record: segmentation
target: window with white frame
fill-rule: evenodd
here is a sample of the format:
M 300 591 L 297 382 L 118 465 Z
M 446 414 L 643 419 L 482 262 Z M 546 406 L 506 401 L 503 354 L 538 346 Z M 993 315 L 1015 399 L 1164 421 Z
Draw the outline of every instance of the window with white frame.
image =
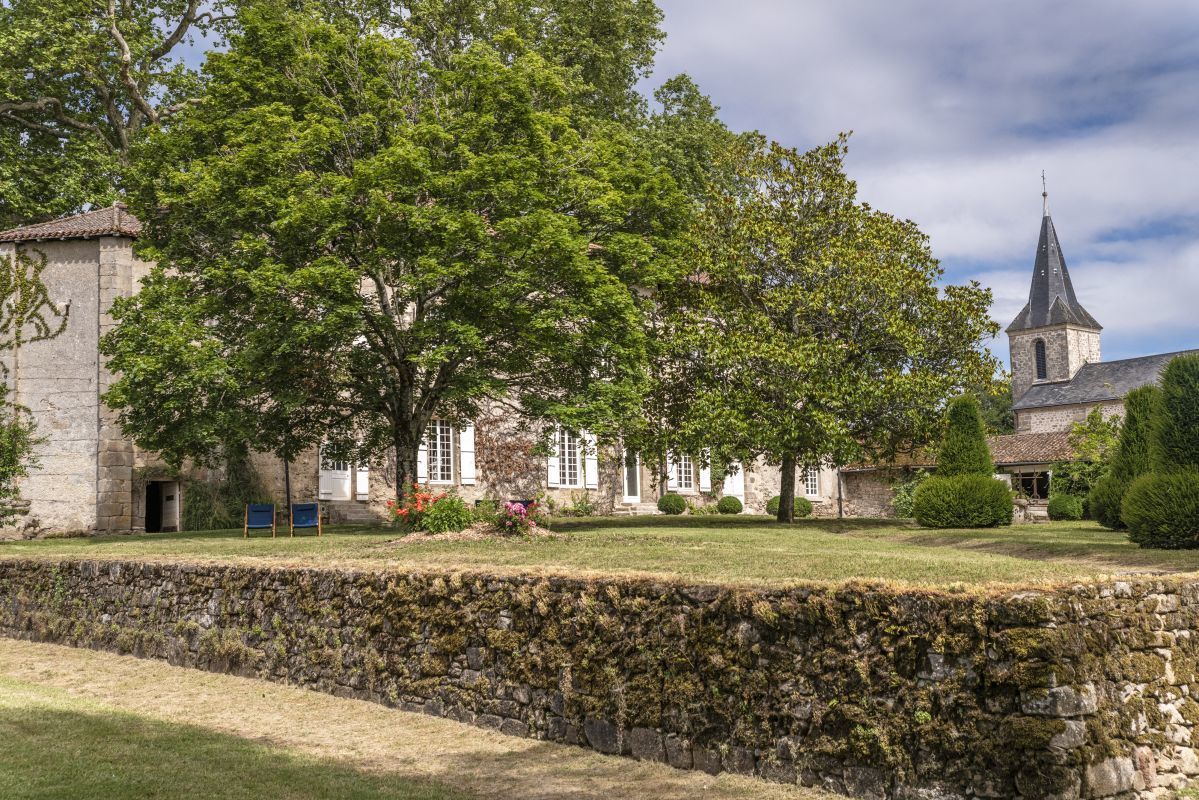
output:
M 563 428 L 559 428 L 558 435 L 558 456 L 559 486 L 564 487 L 581 487 L 583 472 L 581 461 L 582 457 L 579 436 Z
M 806 470 L 803 475 L 803 485 L 805 497 L 814 497 L 819 496 L 819 470 Z
M 692 459 L 689 455 L 681 455 L 678 460 L 677 465 L 677 485 L 680 490 L 694 490 L 694 465 Z
M 428 479 L 430 483 L 453 483 L 453 427 L 449 422 L 441 420 L 435 420 L 428 426 L 426 437 Z

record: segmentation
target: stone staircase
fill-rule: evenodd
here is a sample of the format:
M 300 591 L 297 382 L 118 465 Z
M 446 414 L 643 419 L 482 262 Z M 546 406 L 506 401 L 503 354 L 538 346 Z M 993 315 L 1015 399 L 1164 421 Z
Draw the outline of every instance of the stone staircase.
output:
M 325 501 L 321 504 L 327 512 L 327 519 L 329 524 L 342 525 L 376 525 L 384 521 L 382 517 L 370 509 L 369 505 L 365 502 L 351 501 Z
M 630 516 L 655 515 L 660 513 L 657 508 L 656 503 L 650 502 L 642 502 L 640 503 L 621 503 L 615 506 L 612 512 L 612 516 Z

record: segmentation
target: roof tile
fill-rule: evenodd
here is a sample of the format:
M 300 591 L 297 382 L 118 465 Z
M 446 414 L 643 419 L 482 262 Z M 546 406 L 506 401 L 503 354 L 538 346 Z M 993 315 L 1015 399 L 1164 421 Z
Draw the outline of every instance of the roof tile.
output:
M 136 239 L 142 228 L 140 221 L 129 212 L 124 205 L 119 203 L 112 206 L 94 210 L 50 221 L 17 228 L 0 233 L 0 242 L 18 242 L 63 239 L 85 239 L 106 236 L 124 236 Z

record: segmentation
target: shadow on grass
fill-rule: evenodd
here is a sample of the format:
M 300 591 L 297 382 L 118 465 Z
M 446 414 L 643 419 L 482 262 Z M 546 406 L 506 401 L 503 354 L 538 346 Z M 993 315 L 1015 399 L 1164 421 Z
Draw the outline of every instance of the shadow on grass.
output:
M 37 800 L 55 798 L 196 798 L 234 800 L 283 797 L 301 800 L 336 797 L 357 800 L 449 800 L 466 796 L 434 784 L 381 774 L 366 773 L 333 761 L 304 758 L 266 745 L 189 726 L 165 723 L 118 712 L 81 713 L 35 702 L 0 706 L 0 794 L 9 800 Z
M 564 533 L 638 529 L 646 530 L 663 529 L 728 530 L 754 530 L 766 532 L 801 532 L 806 530 L 830 533 L 841 533 L 849 531 L 891 529 L 905 526 L 905 521 L 890 519 L 873 519 L 857 518 L 840 520 L 833 518 L 807 518 L 788 524 L 779 523 L 770 516 L 737 515 L 665 516 L 655 516 L 600 517 L 582 518 L 555 518 L 551 526 L 553 531 Z

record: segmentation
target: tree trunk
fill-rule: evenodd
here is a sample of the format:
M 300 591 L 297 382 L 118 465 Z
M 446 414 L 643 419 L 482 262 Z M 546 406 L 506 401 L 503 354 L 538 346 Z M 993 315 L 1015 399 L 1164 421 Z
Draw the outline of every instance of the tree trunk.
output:
M 396 474 L 395 499 L 397 507 L 403 504 L 404 499 L 418 481 L 418 471 L 417 464 L 419 448 L 419 442 L 405 442 L 398 436 L 394 442 L 396 463 Z
M 781 484 L 780 499 L 777 517 L 777 521 L 781 523 L 790 523 L 794 521 L 794 510 L 796 475 L 797 468 L 795 455 L 786 455 L 782 458 L 781 467 Z
M 844 519 L 844 505 L 843 482 L 841 467 L 839 465 L 836 470 L 838 495 L 838 519 Z
M 286 515 L 289 523 L 291 519 L 292 509 L 292 495 L 290 477 L 290 463 L 288 459 L 284 457 L 283 462 L 283 469 L 285 489 Z

